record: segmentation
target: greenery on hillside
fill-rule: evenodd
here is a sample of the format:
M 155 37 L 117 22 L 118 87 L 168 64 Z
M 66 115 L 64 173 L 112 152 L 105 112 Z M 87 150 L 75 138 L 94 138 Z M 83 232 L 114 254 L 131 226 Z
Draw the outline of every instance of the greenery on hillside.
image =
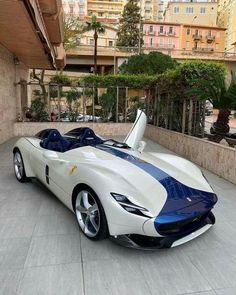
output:
M 159 52 L 151 52 L 148 54 L 144 54 L 134 55 L 132 56 L 120 66 L 120 72 L 124 74 L 138 74 L 155 75 L 163 73 L 168 69 L 172 69 L 176 67 L 178 63 L 174 59 L 167 55 Z

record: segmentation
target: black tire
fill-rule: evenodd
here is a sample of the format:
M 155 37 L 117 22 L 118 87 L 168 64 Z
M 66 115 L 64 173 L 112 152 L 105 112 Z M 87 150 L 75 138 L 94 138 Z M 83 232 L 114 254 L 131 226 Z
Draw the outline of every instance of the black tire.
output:
M 30 180 L 31 179 L 26 176 L 24 164 L 22 155 L 21 154 L 19 149 L 15 149 L 13 153 L 13 164 L 15 175 L 17 180 L 22 183 L 29 182 Z M 18 162 L 19 165 L 17 165 L 17 157 L 20 162 Z
M 97 195 L 90 187 L 83 185 L 76 189 L 75 190 L 73 196 L 73 205 L 79 226 L 84 235 L 88 238 L 95 241 L 98 240 L 102 240 L 109 237 L 109 231 L 106 217 L 105 212 L 101 203 Z M 86 215 L 88 217 L 88 215 L 76 209 L 79 202 L 80 205 L 80 197 L 83 192 L 88 192 L 90 200 L 95 200 L 99 214 L 99 220 L 100 218 L 99 226 L 97 232 L 93 233 L 93 236 L 91 236 L 91 231 L 90 233 L 86 232 L 85 227 L 85 223 L 83 219 Z M 91 222 L 89 220 L 90 224 L 90 227 L 94 229 Z M 83 226 L 83 222 L 84 224 L 84 229 Z M 90 214 L 89 218 L 91 218 Z M 97 216 L 93 217 L 96 218 Z

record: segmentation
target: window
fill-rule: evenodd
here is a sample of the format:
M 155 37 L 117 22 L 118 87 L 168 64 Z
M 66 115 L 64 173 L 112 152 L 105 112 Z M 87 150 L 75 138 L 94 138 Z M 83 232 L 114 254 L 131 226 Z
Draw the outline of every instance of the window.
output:
M 191 33 L 191 29 L 189 28 L 187 28 L 187 35 L 190 35 Z
M 89 41 L 89 45 L 94 45 L 94 39 L 90 39 Z
M 153 33 L 153 26 L 150 26 L 149 28 L 149 32 L 152 33 Z
M 196 40 L 194 43 L 194 49 L 197 49 L 198 45 L 198 42 Z
M 81 43 L 81 39 L 78 35 L 76 38 L 76 44 L 80 44 Z
M 193 14 L 194 12 L 194 11 L 193 7 L 186 7 L 186 13 L 189 14 Z
M 168 44 L 171 45 L 172 45 L 173 41 L 172 43 L 172 38 L 168 38 Z
M 208 37 L 211 37 L 212 36 L 212 32 L 210 31 L 208 31 Z
M 160 38 L 159 41 L 160 41 L 160 45 L 163 45 L 163 38 Z
M 179 7 L 174 7 L 174 13 L 177 14 L 181 11 L 180 10 Z
M 205 14 L 206 12 L 206 8 L 205 7 L 201 7 L 200 10 L 200 14 Z
M 199 32 L 197 28 L 195 31 L 195 36 L 198 36 L 199 34 Z
M 163 33 L 164 31 L 163 26 L 160 26 L 160 33 Z
M 173 34 L 174 32 L 173 31 L 173 27 L 171 27 L 173 26 L 169 27 L 169 34 Z
M 188 40 L 186 43 L 186 48 L 188 49 L 190 46 L 190 42 Z
M 150 46 L 154 45 L 153 44 L 153 40 L 154 39 L 150 38 Z
M 108 43 L 109 47 L 113 47 L 113 41 L 109 40 L 109 42 Z

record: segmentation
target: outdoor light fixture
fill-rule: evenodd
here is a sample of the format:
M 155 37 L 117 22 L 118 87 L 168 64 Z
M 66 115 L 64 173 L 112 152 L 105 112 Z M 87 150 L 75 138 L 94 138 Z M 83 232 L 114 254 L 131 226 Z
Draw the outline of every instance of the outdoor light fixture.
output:
M 20 63 L 19 59 L 15 56 L 14 55 L 13 60 L 15 65 L 19 65 Z

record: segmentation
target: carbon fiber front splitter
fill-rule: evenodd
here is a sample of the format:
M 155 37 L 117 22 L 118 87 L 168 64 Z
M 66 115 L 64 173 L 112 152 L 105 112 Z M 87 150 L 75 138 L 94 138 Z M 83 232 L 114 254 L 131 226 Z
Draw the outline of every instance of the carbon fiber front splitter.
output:
M 152 237 L 141 235 L 132 234 L 128 235 L 111 236 L 110 239 L 118 244 L 123 246 L 125 247 L 143 250 L 154 250 L 168 248 L 172 247 L 173 244 L 177 241 L 181 239 L 202 228 L 207 225 L 213 225 L 215 222 L 215 218 L 212 212 L 208 215 L 208 216 L 204 221 L 199 228 L 194 228 L 191 233 L 191 231 L 187 233 L 181 235 L 177 235 L 161 237 Z

